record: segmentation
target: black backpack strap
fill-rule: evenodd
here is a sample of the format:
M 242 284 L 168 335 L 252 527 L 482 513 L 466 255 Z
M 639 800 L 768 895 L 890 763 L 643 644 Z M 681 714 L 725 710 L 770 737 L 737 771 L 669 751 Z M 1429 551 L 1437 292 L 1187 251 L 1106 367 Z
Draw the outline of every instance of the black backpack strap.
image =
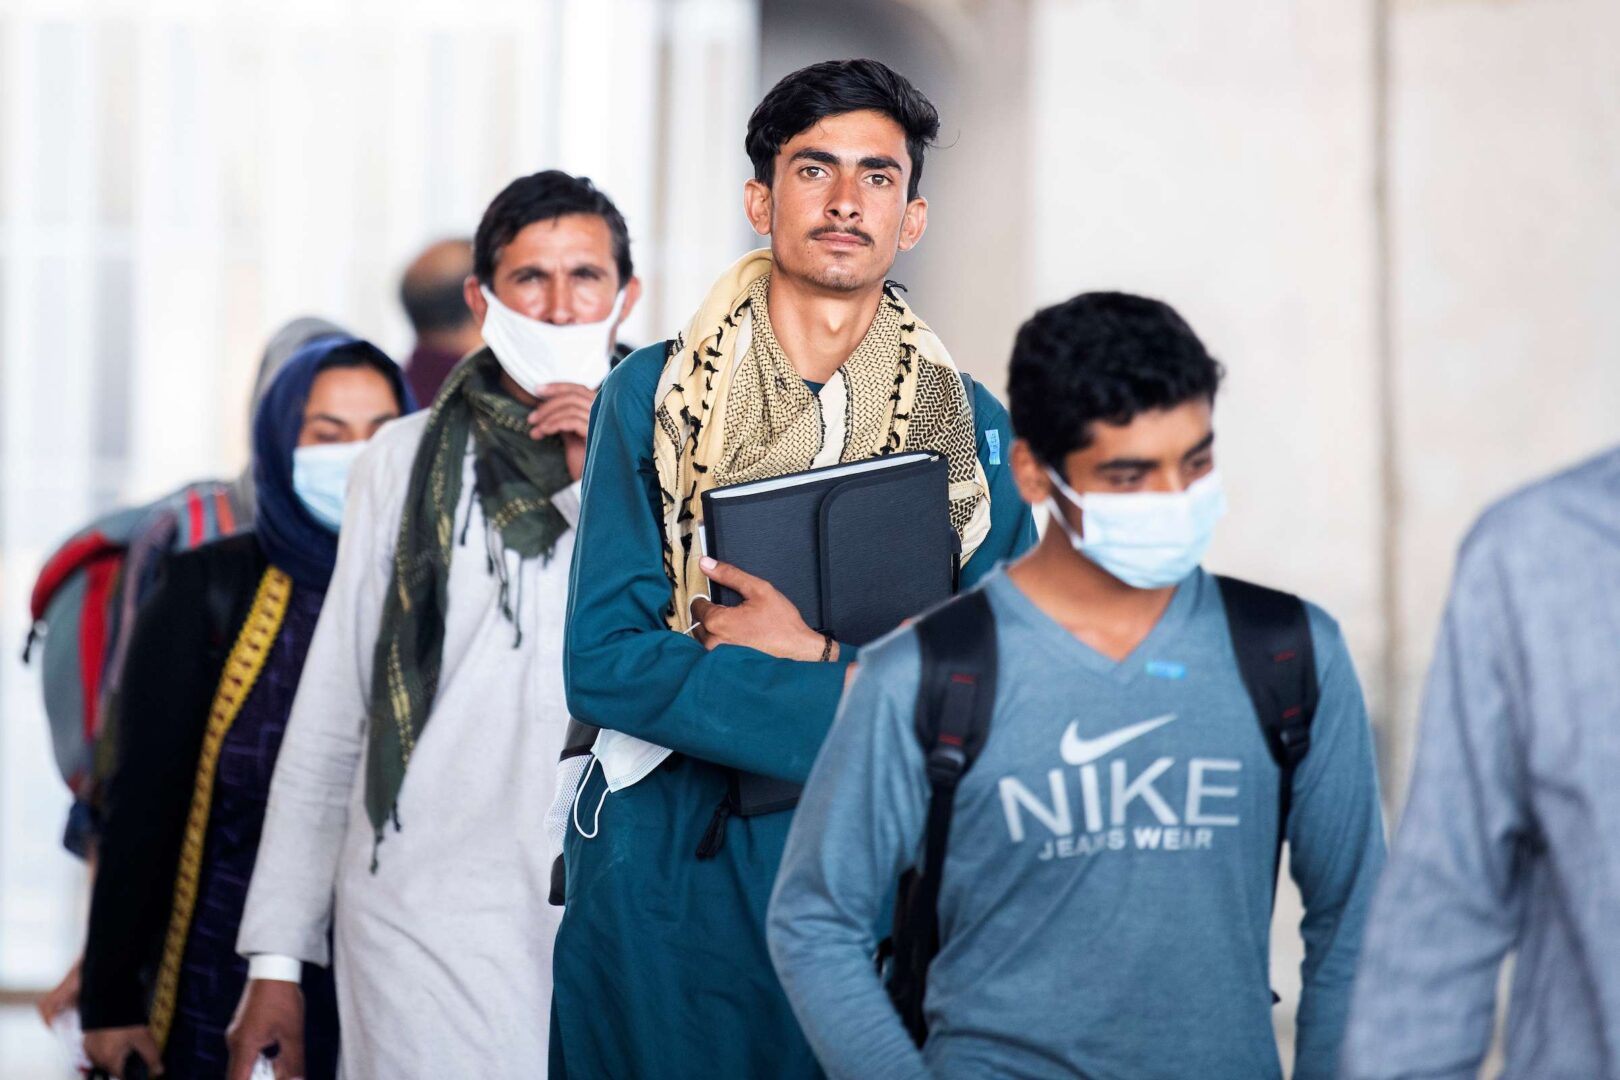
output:
M 927 1035 L 922 1010 L 928 967 L 940 945 L 937 905 L 957 786 L 988 738 L 996 690 L 996 640 L 993 614 L 984 590 L 974 590 L 932 611 L 916 624 L 920 651 L 920 676 L 916 710 L 916 731 L 928 770 L 930 794 L 921 865 L 902 877 L 896 904 L 888 991 L 906 1027 L 920 1046 Z
M 574 718 L 570 717 L 565 733 L 564 745 L 558 761 L 562 761 L 591 752 L 601 729 Z
M 1277 853 L 1274 863 L 1274 883 L 1287 833 L 1294 774 L 1310 747 L 1312 721 L 1320 698 L 1309 619 L 1305 605 L 1297 596 L 1221 575 L 1218 579 L 1238 667 L 1272 757 L 1280 769 Z
M 571 717 L 565 730 L 564 746 L 559 758 L 559 763 L 592 752 L 595 741 L 601 729 Z M 549 903 L 554 906 L 564 906 L 566 891 L 566 869 L 563 855 L 560 851 L 554 858 L 550 881 Z

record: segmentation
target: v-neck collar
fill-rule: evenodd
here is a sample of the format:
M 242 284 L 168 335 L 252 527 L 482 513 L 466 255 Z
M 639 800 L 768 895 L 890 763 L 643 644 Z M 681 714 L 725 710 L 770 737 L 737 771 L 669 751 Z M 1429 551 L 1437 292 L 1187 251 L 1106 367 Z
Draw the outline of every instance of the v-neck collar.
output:
M 1017 619 L 1027 625 L 1053 658 L 1065 664 L 1078 664 L 1087 670 L 1122 685 L 1127 683 L 1143 672 L 1148 662 L 1161 656 L 1165 648 L 1180 634 L 1195 606 L 1205 575 L 1202 569 L 1195 570 L 1177 586 L 1168 605 L 1148 634 L 1121 660 L 1115 661 L 1079 639 L 1042 609 L 1014 582 L 1002 566 L 986 582 L 997 600 L 1003 602 Z

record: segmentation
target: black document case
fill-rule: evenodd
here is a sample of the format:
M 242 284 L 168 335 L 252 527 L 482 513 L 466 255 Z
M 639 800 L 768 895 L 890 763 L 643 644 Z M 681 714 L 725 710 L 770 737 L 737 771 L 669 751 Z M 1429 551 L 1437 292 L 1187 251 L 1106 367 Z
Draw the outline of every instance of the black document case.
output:
M 954 591 L 959 543 L 949 518 L 947 461 L 930 453 L 906 453 L 709 490 L 702 495 L 706 553 L 767 581 L 795 604 L 807 624 L 847 644 L 863 646 L 950 597 Z M 739 779 L 740 813 L 748 815 L 789 808 L 796 802 L 798 786 L 782 780 L 745 774 Z M 715 582 L 712 600 L 725 606 L 739 603 L 742 597 Z

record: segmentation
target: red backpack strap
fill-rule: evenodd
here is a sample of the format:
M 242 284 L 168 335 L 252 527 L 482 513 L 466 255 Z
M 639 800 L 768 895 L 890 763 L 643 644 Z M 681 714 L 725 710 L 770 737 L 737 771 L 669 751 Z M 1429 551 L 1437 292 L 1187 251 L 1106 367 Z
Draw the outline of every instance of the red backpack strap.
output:
M 188 530 L 186 548 L 188 549 L 196 547 L 206 539 L 206 525 L 205 508 L 201 496 L 196 489 L 187 489 L 186 499 Z
M 37 578 L 30 599 L 31 618 L 36 622 L 43 619 L 46 609 L 56 592 L 72 574 L 96 559 L 122 551 L 123 545 L 112 540 L 98 529 L 93 529 L 65 543 L 49 558 Z
M 107 555 L 93 561 L 87 568 L 87 587 L 80 615 L 78 651 L 83 707 L 83 731 L 87 742 L 95 735 L 99 700 L 109 628 L 109 610 L 114 598 L 122 559 L 120 555 Z
M 220 486 L 215 493 L 215 512 L 218 536 L 226 536 L 237 532 L 237 527 L 231 502 L 229 489 Z

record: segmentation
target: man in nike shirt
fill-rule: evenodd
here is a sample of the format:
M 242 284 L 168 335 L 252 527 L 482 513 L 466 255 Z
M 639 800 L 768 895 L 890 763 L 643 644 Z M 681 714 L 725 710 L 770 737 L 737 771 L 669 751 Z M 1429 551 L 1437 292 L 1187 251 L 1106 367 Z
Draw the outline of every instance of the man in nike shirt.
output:
M 899 874 L 914 862 L 923 836 L 930 785 L 915 727 L 919 656 L 915 631 L 904 629 L 867 651 L 813 771 L 790 836 L 768 919 L 771 955 L 811 1044 L 831 1077 L 1277 1078 L 1282 1074 L 1271 1022 L 1268 953 L 1281 778 L 1239 673 L 1219 585 L 1198 566 L 1224 505 L 1215 466 L 1212 408 L 1221 370 L 1185 322 L 1161 302 L 1113 293 L 1083 295 L 1040 312 L 1020 329 L 1011 363 L 1012 465 L 1024 501 L 1051 505 L 1054 522 L 1032 553 L 984 580 L 997 631 L 998 681 L 989 739 L 958 787 L 938 905 L 941 939 L 923 1000 L 930 1034 L 921 1049 L 913 1044 L 872 968 L 873 928 Z M 1335 621 L 1307 605 L 1319 690 L 1309 752 L 1294 774 L 1287 828 L 1291 868 L 1307 907 L 1295 1078 L 1332 1076 L 1368 902 L 1385 854 L 1370 727 L 1354 670 Z

